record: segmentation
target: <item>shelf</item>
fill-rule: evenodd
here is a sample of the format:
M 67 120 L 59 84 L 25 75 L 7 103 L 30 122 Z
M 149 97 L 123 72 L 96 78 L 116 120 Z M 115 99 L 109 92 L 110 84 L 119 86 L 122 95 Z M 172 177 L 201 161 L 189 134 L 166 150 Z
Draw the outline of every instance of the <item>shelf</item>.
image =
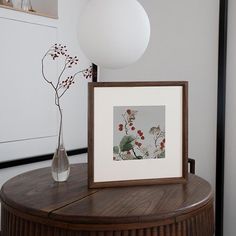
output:
M 0 4 L 0 8 L 2 8 L 12 10 L 19 12 L 27 13 L 28 14 L 40 16 L 49 18 L 54 19 L 58 19 L 58 16 L 54 16 L 46 14 L 40 12 L 36 12 L 26 11 L 20 9 L 16 9 L 16 8 Z

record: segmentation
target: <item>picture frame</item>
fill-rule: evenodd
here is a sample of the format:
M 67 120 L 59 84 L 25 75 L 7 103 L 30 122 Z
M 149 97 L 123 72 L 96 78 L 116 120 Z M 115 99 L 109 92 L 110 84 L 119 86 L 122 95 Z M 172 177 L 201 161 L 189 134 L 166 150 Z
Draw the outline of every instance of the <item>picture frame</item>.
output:
M 88 136 L 88 184 L 89 188 L 96 188 L 126 186 L 159 184 L 180 183 L 186 183 L 188 175 L 188 81 L 163 81 L 161 82 L 107 82 L 89 83 L 89 100 L 88 123 L 89 127 Z

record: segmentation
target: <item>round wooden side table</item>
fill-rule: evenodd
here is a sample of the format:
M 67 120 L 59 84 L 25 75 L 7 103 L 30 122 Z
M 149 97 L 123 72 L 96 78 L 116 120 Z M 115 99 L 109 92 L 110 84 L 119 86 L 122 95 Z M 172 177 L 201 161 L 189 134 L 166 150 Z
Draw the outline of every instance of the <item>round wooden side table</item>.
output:
M 214 232 L 214 223 L 213 200 L 211 187 L 208 182 L 197 176 L 190 174 L 188 184 L 179 184 L 144 186 L 101 189 L 88 189 L 87 184 L 87 164 L 79 164 L 71 166 L 71 176 L 67 182 L 58 184 L 53 181 L 51 177 L 50 168 L 45 168 L 36 170 L 22 174 L 13 178 L 4 184 L 1 190 L 2 214 L 2 236 L 137 236 L 213 236 Z

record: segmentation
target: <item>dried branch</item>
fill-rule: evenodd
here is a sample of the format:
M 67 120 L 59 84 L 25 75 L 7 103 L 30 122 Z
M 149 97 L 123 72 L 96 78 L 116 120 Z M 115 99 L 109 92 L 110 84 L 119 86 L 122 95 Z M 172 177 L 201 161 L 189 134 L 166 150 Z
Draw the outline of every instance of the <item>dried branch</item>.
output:
M 48 84 L 52 87 L 55 94 L 54 102 L 55 104 L 58 108 L 60 116 L 60 121 L 58 137 L 58 144 L 57 151 L 59 151 L 61 141 L 62 123 L 63 114 L 62 113 L 62 109 L 60 103 L 60 99 L 67 91 L 70 87 L 71 85 L 75 83 L 75 79 L 77 75 L 82 73 L 84 78 L 88 79 L 92 77 L 92 67 L 76 72 L 74 75 L 67 77 L 67 79 L 61 82 L 61 80 L 64 74 L 67 69 L 72 68 L 73 65 L 77 65 L 79 60 L 78 60 L 77 56 L 73 57 L 68 54 L 66 46 L 64 46 L 60 44 L 54 44 L 54 45 L 50 47 L 48 51 L 46 52 L 42 58 L 41 63 L 41 70 L 43 78 Z M 56 85 L 46 77 L 45 70 L 45 65 L 44 65 L 46 57 L 50 57 L 54 60 L 60 57 L 65 57 L 64 64 L 64 65 L 57 79 Z M 58 92 L 62 90 L 63 88 L 64 90 L 61 94 Z

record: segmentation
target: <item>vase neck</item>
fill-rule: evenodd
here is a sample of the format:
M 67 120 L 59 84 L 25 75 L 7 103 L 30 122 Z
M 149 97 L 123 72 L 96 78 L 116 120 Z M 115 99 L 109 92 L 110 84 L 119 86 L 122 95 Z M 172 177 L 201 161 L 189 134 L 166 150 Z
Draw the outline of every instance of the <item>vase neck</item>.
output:
M 59 117 L 59 121 L 58 136 L 58 149 L 64 147 L 63 132 L 63 118 L 61 114 Z

